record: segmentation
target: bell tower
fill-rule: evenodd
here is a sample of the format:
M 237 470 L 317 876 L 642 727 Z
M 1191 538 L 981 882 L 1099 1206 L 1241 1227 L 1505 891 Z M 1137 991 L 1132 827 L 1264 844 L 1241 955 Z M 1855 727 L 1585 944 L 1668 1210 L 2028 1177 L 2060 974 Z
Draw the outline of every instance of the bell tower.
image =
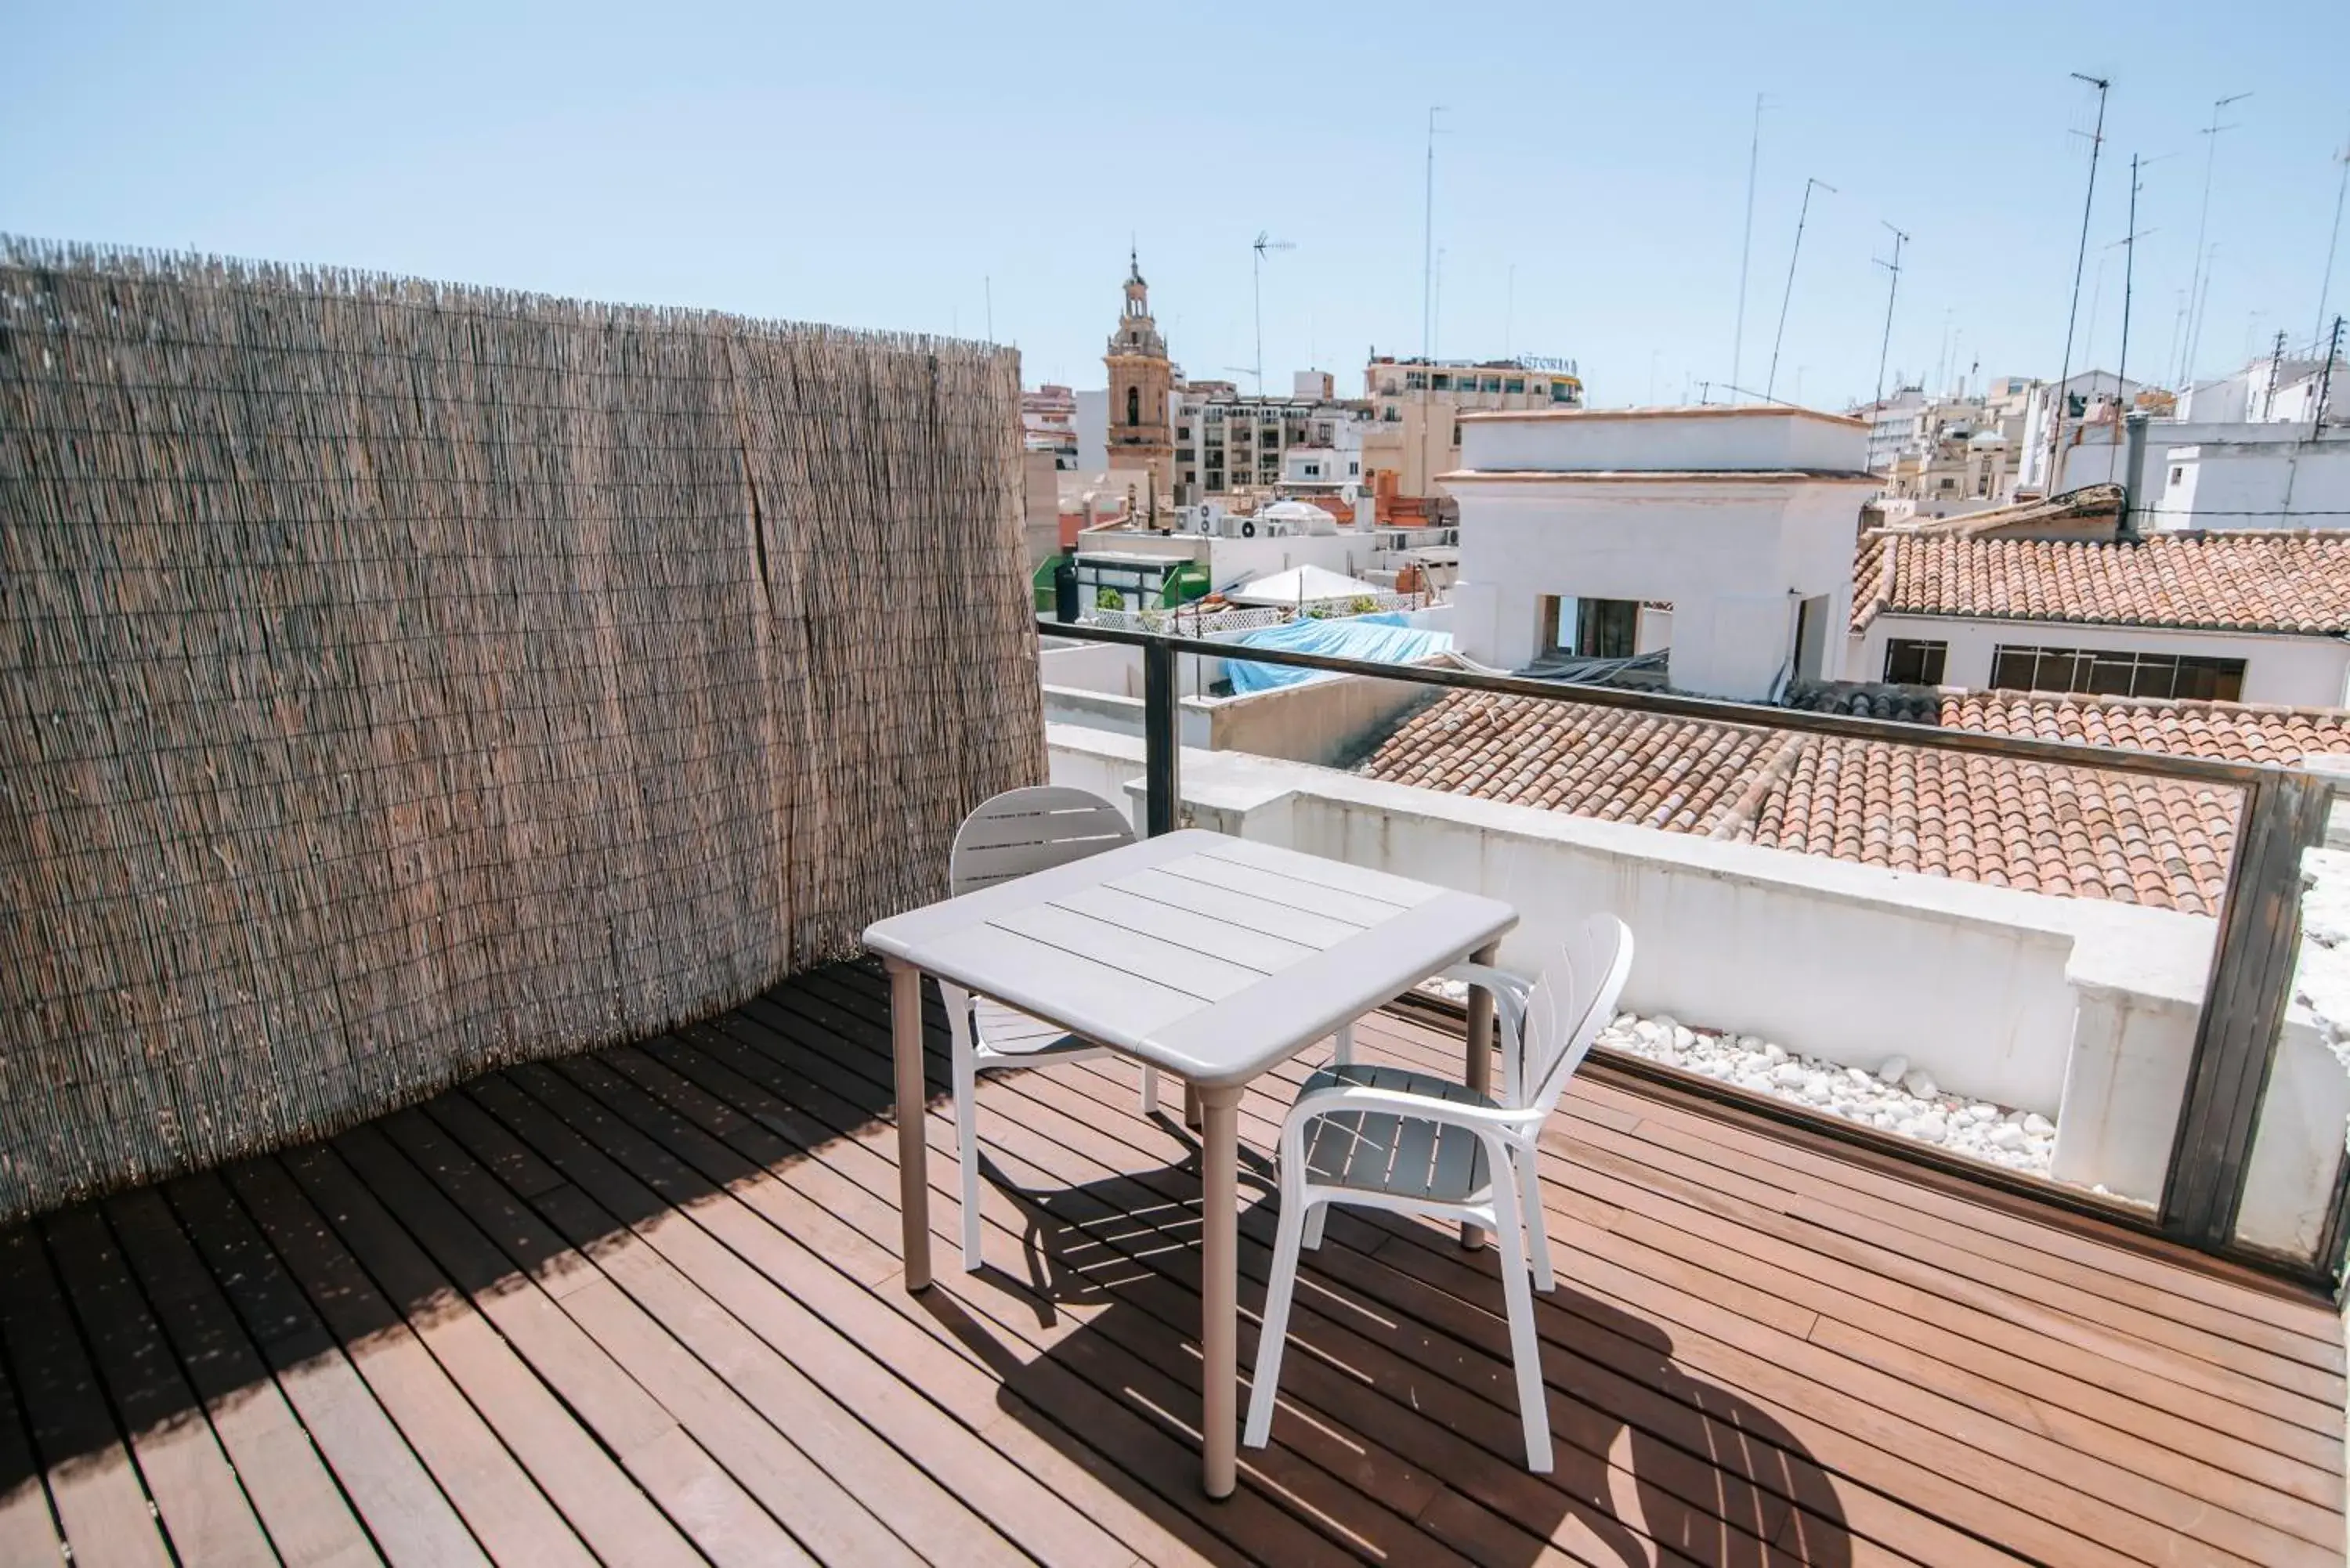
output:
M 1154 498 L 1168 493 L 1172 462 L 1172 445 L 1170 401 L 1172 370 L 1164 342 L 1149 312 L 1147 285 L 1139 268 L 1139 254 L 1130 253 L 1130 272 L 1124 285 L 1124 307 L 1116 330 L 1109 338 L 1105 358 L 1108 378 L 1107 449 L 1111 468 L 1145 469 L 1152 475 Z

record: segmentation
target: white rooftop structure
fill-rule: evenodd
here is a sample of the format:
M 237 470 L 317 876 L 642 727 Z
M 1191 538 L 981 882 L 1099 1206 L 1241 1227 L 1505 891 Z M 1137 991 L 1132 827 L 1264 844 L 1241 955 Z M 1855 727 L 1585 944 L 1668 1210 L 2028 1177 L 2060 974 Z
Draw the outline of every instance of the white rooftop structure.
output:
M 1226 599 L 1236 604 L 1284 606 L 1308 605 L 1379 594 L 1383 591 L 1376 586 L 1310 563 L 1263 577 L 1225 593 Z
M 1786 680 L 1834 674 L 1850 613 L 1852 557 L 1860 502 L 1875 483 L 1865 468 L 1868 427 L 1846 417 L 1773 406 L 1477 414 L 1464 418 L 1463 468 L 1441 477 L 1461 505 L 1461 578 L 1453 591 L 1460 651 L 1479 662 L 1517 669 L 1555 654 L 1605 658 L 1648 651 L 1636 642 L 1645 607 L 1671 605 L 1668 680 L 1678 689 L 1741 700 L 1769 699 Z

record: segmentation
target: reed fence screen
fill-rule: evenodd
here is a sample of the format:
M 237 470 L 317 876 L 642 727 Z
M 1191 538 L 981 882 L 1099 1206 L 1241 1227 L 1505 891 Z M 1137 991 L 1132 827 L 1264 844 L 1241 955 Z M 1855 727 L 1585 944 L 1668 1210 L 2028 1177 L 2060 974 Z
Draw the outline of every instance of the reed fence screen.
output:
M 570 301 L 381 277 L 0 240 L 0 1215 L 336 1128 L 495 1064 L 637 1037 L 729 1007 L 795 970 L 851 952 L 869 919 L 941 893 L 952 828 L 976 801 L 1044 774 L 1038 682 L 1020 523 L 1016 355 L 979 344 Z

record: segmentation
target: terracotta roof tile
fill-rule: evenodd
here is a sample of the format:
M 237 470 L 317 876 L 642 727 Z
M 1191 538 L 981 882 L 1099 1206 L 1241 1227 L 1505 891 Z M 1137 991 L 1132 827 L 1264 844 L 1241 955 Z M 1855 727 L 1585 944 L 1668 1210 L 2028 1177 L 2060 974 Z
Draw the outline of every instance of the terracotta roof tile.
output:
M 1864 628 L 1879 614 L 1910 614 L 2318 634 L 2350 632 L 2350 531 L 2249 531 L 2161 535 L 2131 541 L 2060 541 L 1876 535 L 1863 539 L 1855 564 L 1855 627 Z
M 1569 702 L 1462 692 L 1448 696 L 1411 718 L 1360 766 L 1368 776 L 1589 816 L 2063 896 L 2106 898 L 2205 914 L 2217 912 L 2235 831 L 2238 800 L 2231 789 L 1899 745 L 1688 721 Z M 2350 751 L 2350 714 L 2240 705 L 1845 688 L 1805 704 L 1861 711 L 1897 707 L 1895 716 L 1967 728 L 2255 762 L 2293 760 L 2310 752 Z

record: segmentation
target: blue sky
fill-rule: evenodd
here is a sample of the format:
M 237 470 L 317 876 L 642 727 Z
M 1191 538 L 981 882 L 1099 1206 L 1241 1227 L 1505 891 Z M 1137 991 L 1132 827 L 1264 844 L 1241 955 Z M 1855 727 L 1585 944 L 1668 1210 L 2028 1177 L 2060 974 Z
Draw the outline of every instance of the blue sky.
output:
M 2167 369 L 2191 270 L 2210 100 L 2250 88 L 2220 141 L 2209 230 L 2218 244 L 2199 362 L 2211 373 L 2278 329 L 2311 335 L 2350 107 L 2350 5 L 1957 8 L 1887 5 L 1774 15 L 1755 5 L 1167 7 L 859 5 L 468 6 L 16 5 L 7 26 L 11 89 L 0 100 L 0 228 L 21 234 L 333 263 L 562 293 L 980 337 L 1019 344 L 1029 379 L 1097 384 L 1131 233 L 1174 355 L 1194 377 L 1252 362 L 1249 241 L 1263 228 L 1296 244 L 1265 269 L 1267 384 L 1312 361 L 1355 380 L 1367 348 L 1417 353 L 1421 344 L 1421 182 L 1426 106 L 1448 105 L 1437 154 L 1436 243 L 1444 249 L 1439 352 L 1575 357 L 1599 403 L 1677 400 L 1699 380 L 1729 380 L 1753 96 L 1767 93 L 1742 382 L 1762 385 L 1804 177 L 1839 188 L 1814 200 L 1779 368 L 1779 394 L 1832 406 L 1874 389 L 1885 301 L 1886 219 L 1910 232 L 1890 358 L 1914 379 L 1948 364 L 2053 377 L 2063 346 L 2094 99 L 2069 70 L 2114 78 L 2074 363 L 2112 364 L 2119 341 L 2127 156 L 2161 157 L 2145 173 L 2132 369 Z M 2350 309 L 2349 259 L 2336 264 L 2330 308 Z

